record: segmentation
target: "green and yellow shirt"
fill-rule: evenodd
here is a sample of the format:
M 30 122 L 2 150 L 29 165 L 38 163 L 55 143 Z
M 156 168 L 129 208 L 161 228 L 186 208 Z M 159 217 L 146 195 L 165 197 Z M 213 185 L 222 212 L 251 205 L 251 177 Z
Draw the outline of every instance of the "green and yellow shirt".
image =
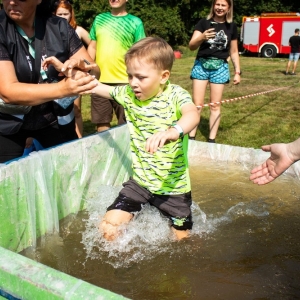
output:
M 126 68 L 124 60 L 124 57 L 129 48 L 136 42 L 145 37 L 144 27 L 142 21 L 137 17 L 130 14 L 123 16 L 113 16 L 109 11 L 96 16 L 90 31 L 90 39 L 96 41 L 96 62 L 100 68 L 101 73 L 100 78 L 100 82 L 107 83 L 128 83 L 128 77 L 126 72 Z
M 181 109 L 183 105 L 193 103 L 190 94 L 178 85 L 170 84 L 169 81 L 163 93 L 146 101 L 142 101 L 138 100 L 129 85 L 112 87 L 110 93 L 113 98 L 124 107 L 125 114 L 131 137 L 130 142 L 133 166 L 133 179 L 154 194 L 168 195 L 169 194 L 181 194 L 190 192 L 191 188 L 189 175 L 187 154 L 188 138 L 187 134 L 183 138 L 165 145 L 153 154 L 146 152 L 145 147 L 147 139 L 155 133 L 159 131 L 164 131 L 177 122 L 181 116 Z

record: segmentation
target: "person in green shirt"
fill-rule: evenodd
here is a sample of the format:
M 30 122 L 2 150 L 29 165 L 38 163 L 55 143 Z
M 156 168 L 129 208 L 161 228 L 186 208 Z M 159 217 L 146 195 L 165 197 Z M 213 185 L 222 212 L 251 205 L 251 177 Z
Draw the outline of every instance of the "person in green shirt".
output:
M 100 67 L 101 73 L 99 81 L 109 85 L 123 85 L 128 83 L 124 57 L 128 49 L 136 42 L 145 37 L 144 27 L 142 21 L 137 17 L 126 12 L 126 4 L 127 0 L 112 1 L 110 0 L 111 12 L 107 12 L 97 15 L 93 23 L 90 33 L 91 42 L 88 48 L 88 52 Z M 98 132 L 109 129 L 113 116 L 113 112 L 115 112 L 119 125 L 126 123 L 123 107 L 115 101 L 111 101 L 98 95 L 92 95 L 91 100 L 91 121 L 96 124 Z

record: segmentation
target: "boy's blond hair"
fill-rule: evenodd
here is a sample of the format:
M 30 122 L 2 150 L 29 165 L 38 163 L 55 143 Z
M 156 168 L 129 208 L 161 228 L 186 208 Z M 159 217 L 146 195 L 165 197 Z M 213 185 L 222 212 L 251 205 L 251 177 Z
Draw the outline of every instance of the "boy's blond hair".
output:
M 229 6 L 229 9 L 227 14 L 226 15 L 226 22 L 228 23 L 232 23 L 233 21 L 233 0 L 225 0 Z M 214 8 L 215 4 L 217 1 L 218 0 L 213 0 L 209 15 L 207 16 L 207 20 L 208 20 L 214 17 Z
M 142 60 L 146 60 L 148 63 L 152 63 L 158 70 L 166 70 L 171 71 L 173 65 L 174 59 L 174 53 L 171 47 L 166 41 L 161 38 L 157 37 L 147 37 L 140 40 L 134 44 L 128 51 L 125 56 L 125 64 L 128 65 L 134 59 Z

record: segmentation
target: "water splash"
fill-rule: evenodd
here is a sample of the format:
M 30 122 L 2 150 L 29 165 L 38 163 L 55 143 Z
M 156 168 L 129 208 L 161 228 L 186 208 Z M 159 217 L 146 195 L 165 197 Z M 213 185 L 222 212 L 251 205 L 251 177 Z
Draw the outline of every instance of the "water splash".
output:
M 159 211 L 154 207 L 146 204 L 140 212 L 135 214 L 131 222 L 121 228 L 121 234 L 117 239 L 111 242 L 106 241 L 101 235 L 98 230 L 98 226 L 105 213 L 107 208 L 117 196 L 122 187 L 101 186 L 99 196 L 92 199 L 87 199 L 87 209 L 89 217 L 85 221 L 86 229 L 82 235 L 82 239 L 87 255 L 87 259 L 99 259 L 105 261 L 116 268 L 130 266 L 143 260 L 152 259 L 156 256 L 163 253 L 186 250 L 190 247 L 195 247 L 188 241 L 178 243 L 170 229 L 170 225 L 168 219 L 161 215 Z M 194 225 L 190 235 L 195 238 L 205 238 L 214 232 L 221 225 L 232 221 L 245 215 L 259 217 L 263 217 L 268 215 L 267 207 L 251 203 L 245 203 L 241 202 L 231 207 L 219 217 L 211 215 L 209 217 L 202 211 L 197 203 L 193 202 L 191 207 Z M 180 243 L 180 247 L 173 246 Z

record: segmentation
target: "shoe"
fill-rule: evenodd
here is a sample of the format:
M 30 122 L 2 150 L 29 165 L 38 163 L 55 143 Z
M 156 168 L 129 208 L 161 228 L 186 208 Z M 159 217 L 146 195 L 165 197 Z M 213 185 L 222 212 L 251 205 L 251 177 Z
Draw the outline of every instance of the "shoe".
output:
M 291 73 L 291 75 L 296 75 L 296 73 Z
M 286 75 L 289 75 L 289 73 L 287 72 L 283 73 Z
M 191 140 L 195 140 L 195 137 L 193 137 L 189 136 L 190 141 Z
M 215 139 L 210 139 L 209 137 L 208 142 L 209 143 L 215 143 Z

